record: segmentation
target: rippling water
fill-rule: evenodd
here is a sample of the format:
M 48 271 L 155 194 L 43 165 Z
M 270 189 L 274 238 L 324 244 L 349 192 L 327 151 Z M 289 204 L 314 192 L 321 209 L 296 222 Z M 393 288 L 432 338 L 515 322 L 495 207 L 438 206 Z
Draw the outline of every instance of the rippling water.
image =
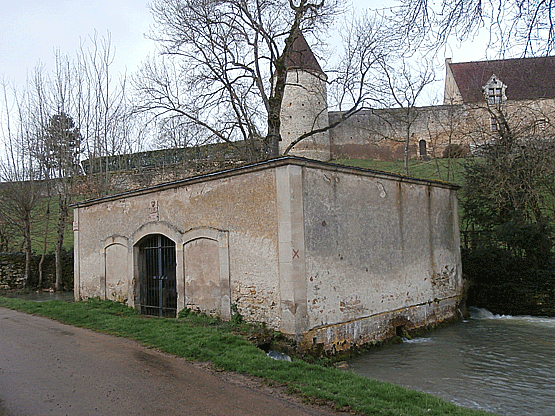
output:
M 53 300 L 59 300 L 67 302 L 74 302 L 74 297 L 73 292 L 39 292 L 32 292 L 23 294 L 17 293 L 8 293 L 3 296 L 12 298 L 16 298 L 26 300 L 41 302 Z
M 462 406 L 485 410 L 502 415 L 555 415 L 555 318 L 541 318 L 518 316 L 505 316 L 493 315 L 484 309 L 471 309 L 472 319 L 437 330 L 424 337 L 415 339 L 396 345 L 389 345 L 356 358 L 349 362 L 351 370 L 356 373 L 432 394 Z

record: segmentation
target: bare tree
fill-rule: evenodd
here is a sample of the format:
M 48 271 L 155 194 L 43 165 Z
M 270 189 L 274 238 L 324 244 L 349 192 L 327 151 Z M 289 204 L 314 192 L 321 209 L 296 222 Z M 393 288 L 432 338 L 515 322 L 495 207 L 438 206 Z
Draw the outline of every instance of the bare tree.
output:
M 32 241 L 32 229 L 35 223 L 36 207 L 40 200 L 43 183 L 39 166 L 33 155 L 33 148 L 35 128 L 31 122 L 29 102 L 27 91 L 20 93 L 13 91 L 12 99 L 8 98 L 9 87 L 4 83 L 2 87 L 3 97 L 3 103 L 5 107 L 4 120 L 2 132 L 5 153 L 0 168 L 2 211 L 3 220 L 8 222 L 11 228 L 18 230 L 23 237 L 23 247 L 25 254 L 25 286 L 29 283 L 31 275 Z
M 400 68 L 396 68 L 386 63 L 382 63 L 383 75 L 388 92 L 394 104 L 403 110 L 391 114 L 401 115 L 400 121 L 404 127 L 404 171 L 407 176 L 409 173 L 409 149 L 413 133 L 413 125 L 416 121 L 418 116 L 418 111 L 417 102 L 424 88 L 435 80 L 435 76 L 432 65 L 428 61 L 423 60 L 420 66 L 416 68 L 409 66 L 405 60 L 402 60 Z
M 83 43 L 78 51 L 76 60 L 71 63 L 72 69 L 72 108 L 69 113 L 72 117 L 82 136 L 82 147 L 83 157 L 87 159 L 88 173 L 84 180 L 88 193 L 92 196 L 100 196 L 110 192 L 111 175 L 110 168 L 110 159 L 116 156 L 140 150 L 142 143 L 140 142 L 142 125 L 136 123 L 136 118 L 130 110 L 129 98 L 127 94 L 127 81 L 125 75 L 117 80 L 113 80 L 112 67 L 114 56 L 110 35 L 100 37 L 95 33 L 90 39 L 90 46 Z
M 38 287 L 42 287 L 44 280 L 44 272 L 43 267 L 48 248 L 49 233 L 50 229 L 51 210 L 52 190 L 50 172 L 47 168 L 41 161 L 48 152 L 44 146 L 45 142 L 42 139 L 42 135 L 49 116 L 49 109 L 48 84 L 44 72 L 45 70 L 43 66 L 37 66 L 34 71 L 32 78 L 27 82 L 27 86 L 29 93 L 31 114 L 36 133 L 33 139 L 32 148 L 33 155 L 39 164 L 41 171 L 41 175 L 44 180 L 42 190 L 42 200 L 39 209 L 41 209 L 42 215 L 41 221 L 44 226 L 42 240 L 42 245 L 41 256 L 38 265 Z
M 75 194 L 74 181 L 79 171 L 79 161 L 81 141 L 79 130 L 68 113 L 75 110 L 75 97 L 76 83 L 75 70 L 69 57 L 61 55 L 59 51 L 55 54 L 56 67 L 51 78 L 43 78 L 37 70 L 34 82 L 34 100 L 31 107 L 36 119 L 36 131 L 33 143 L 33 154 L 47 186 L 48 194 L 47 208 L 48 220 L 50 213 L 50 198 L 53 194 L 57 200 L 57 218 L 55 252 L 56 277 L 55 284 L 55 290 L 61 290 L 62 278 L 62 252 L 69 214 L 69 206 L 72 202 Z M 43 258 L 46 250 L 43 246 Z
M 58 218 L 56 230 L 55 258 L 56 262 L 56 277 L 55 286 L 56 290 L 60 290 L 62 281 L 62 251 L 69 213 L 69 206 L 72 202 L 75 194 L 74 187 L 74 182 L 79 171 L 79 160 L 81 136 L 71 117 L 62 111 L 58 114 L 54 114 L 50 119 L 44 133 L 45 148 L 46 152 L 42 162 L 47 170 L 51 171 L 50 178 L 54 181 L 53 188 L 58 200 Z
M 206 143 L 207 139 L 203 134 L 203 129 L 193 122 L 189 120 L 178 117 L 165 117 L 158 120 L 157 127 L 157 134 L 155 138 L 155 147 L 162 149 L 177 149 Z
M 470 155 L 471 148 L 469 144 L 471 137 L 466 129 L 465 116 L 465 109 L 463 105 L 445 105 L 443 106 L 435 106 L 429 107 L 428 120 L 426 124 L 427 138 L 430 144 L 439 179 L 449 181 L 457 179 L 454 176 L 455 158 L 461 158 Z M 441 163 L 446 171 L 443 178 L 440 168 Z M 443 163 L 441 157 L 447 162 Z
M 482 27 L 489 31 L 489 40 L 490 46 L 496 48 L 502 54 L 511 48 L 516 47 L 526 55 L 548 54 L 555 49 L 555 33 L 554 18 L 555 4 L 550 1 L 528 0 L 442 0 L 438 5 L 428 0 L 401 0 L 401 6 L 394 11 L 400 22 L 399 28 L 416 46 L 430 40 L 434 46 L 445 44 L 450 37 L 454 37 L 460 41 L 471 39 Z
M 82 149 L 89 151 L 89 155 L 102 157 L 133 151 L 135 129 L 129 122 L 124 82 L 115 87 L 111 83 L 109 69 L 113 55 L 110 49 L 109 38 L 100 40 L 94 36 L 92 49 L 80 48 L 78 60 L 73 60 L 56 50 L 55 57 L 56 66 L 49 77 L 42 66 L 36 69 L 33 78 L 29 80 L 25 92 L 13 94 L 19 99 L 15 112 L 6 105 L 6 118 L 9 122 L 4 130 L 5 142 L 8 143 L 4 166 L 3 179 L 10 183 L 4 187 L 36 187 L 40 182 L 42 197 L 46 197 L 44 210 L 40 214 L 45 215 L 46 227 L 43 243 L 41 265 L 45 255 L 50 209 L 50 196 L 56 197 L 57 218 L 55 251 L 56 257 L 56 289 L 60 291 L 62 280 L 62 251 L 70 211 L 69 206 L 74 200 L 78 185 L 83 189 L 83 181 L 76 182 L 81 173 L 80 166 Z M 109 178 L 105 175 L 90 176 L 91 181 L 101 176 L 102 187 L 92 184 L 93 194 L 104 194 Z M 24 205 L 31 220 L 38 202 L 33 199 Z M 26 251 L 31 252 L 29 225 L 21 231 L 26 240 Z M 34 198 L 34 193 L 27 189 L 22 196 Z M 29 223 L 25 218 L 20 224 Z M 14 113 L 18 117 L 12 121 Z M 4 91 L 6 97 L 7 90 L 5 86 Z
M 383 82 L 374 82 L 383 77 L 383 70 L 385 63 L 394 59 L 400 45 L 398 37 L 388 24 L 386 20 L 376 15 L 367 12 L 358 17 L 353 16 L 344 21 L 341 31 L 342 43 L 342 52 L 335 67 L 327 71 L 330 75 L 328 81 L 330 86 L 329 107 L 339 112 L 342 115 L 326 126 L 306 132 L 292 141 L 285 150 L 283 154 L 288 154 L 298 143 L 307 138 L 335 127 L 344 122 L 354 115 L 365 109 L 382 108 L 386 105 L 386 100 L 389 90 Z
M 300 36 L 326 27 L 337 10 L 336 0 L 269 0 L 254 2 L 238 0 L 213 1 L 199 0 L 156 0 L 151 7 L 158 30 L 154 37 L 162 46 L 163 60 L 146 62 L 139 79 L 135 82 L 143 101 L 142 110 L 154 110 L 158 114 L 176 114 L 194 122 L 205 130 L 206 136 L 221 141 L 232 143 L 239 140 L 252 144 L 250 158 L 257 159 L 255 142 L 263 139 L 268 157 L 277 157 L 279 150 L 281 105 L 287 77 L 287 63 L 295 40 Z

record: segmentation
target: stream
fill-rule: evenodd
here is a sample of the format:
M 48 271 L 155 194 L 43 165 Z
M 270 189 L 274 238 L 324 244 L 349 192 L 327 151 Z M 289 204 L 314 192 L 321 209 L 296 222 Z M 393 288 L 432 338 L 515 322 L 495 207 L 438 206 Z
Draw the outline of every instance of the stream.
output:
M 8 293 L 1 295 L 10 298 L 15 298 L 23 300 L 27 300 L 31 301 L 42 302 L 54 300 L 58 300 L 68 302 L 74 302 L 74 296 L 73 291 L 69 292 L 49 292 L 37 291 L 39 292 L 19 293 Z
M 349 362 L 350 370 L 361 375 L 397 384 L 415 390 L 426 392 L 464 407 L 486 410 L 501 415 L 555 415 L 555 318 L 494 315 L 484 309 L 470 308 L 471 319 L 432 331 L 424 336 L 407 340 L 400 344 L 387 345 L 359 356 Z

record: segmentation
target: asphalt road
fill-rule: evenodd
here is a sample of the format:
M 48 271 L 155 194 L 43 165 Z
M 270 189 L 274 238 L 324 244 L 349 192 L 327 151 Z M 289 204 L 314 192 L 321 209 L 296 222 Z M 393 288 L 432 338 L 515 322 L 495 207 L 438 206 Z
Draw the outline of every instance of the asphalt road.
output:
M 339 415 L 326 407 L 308 406 L 276 389 L 263 386 L 255 380 L 238 375 L 216 372 L 189 363 L 183 359 L 145 348 L 135 342 L 66 325 L 47 319 L 0 308 L 0 412 L 7 416 L 69 415 L 74 416 L 105 415 L 131 416 L 214 415 L 237 416 L 260 415 L 266 416 Z

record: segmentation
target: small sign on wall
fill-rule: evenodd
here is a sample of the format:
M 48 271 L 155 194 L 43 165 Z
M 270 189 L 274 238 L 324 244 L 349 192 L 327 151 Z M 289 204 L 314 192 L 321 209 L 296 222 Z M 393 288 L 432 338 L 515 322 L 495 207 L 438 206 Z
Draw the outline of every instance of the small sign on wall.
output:
M 152 221 L 157 221 L 159 220 L 159 216 L 158 201 L 156 200 L 154 200 L 150 202 L 149 213 L 149 219 Z

